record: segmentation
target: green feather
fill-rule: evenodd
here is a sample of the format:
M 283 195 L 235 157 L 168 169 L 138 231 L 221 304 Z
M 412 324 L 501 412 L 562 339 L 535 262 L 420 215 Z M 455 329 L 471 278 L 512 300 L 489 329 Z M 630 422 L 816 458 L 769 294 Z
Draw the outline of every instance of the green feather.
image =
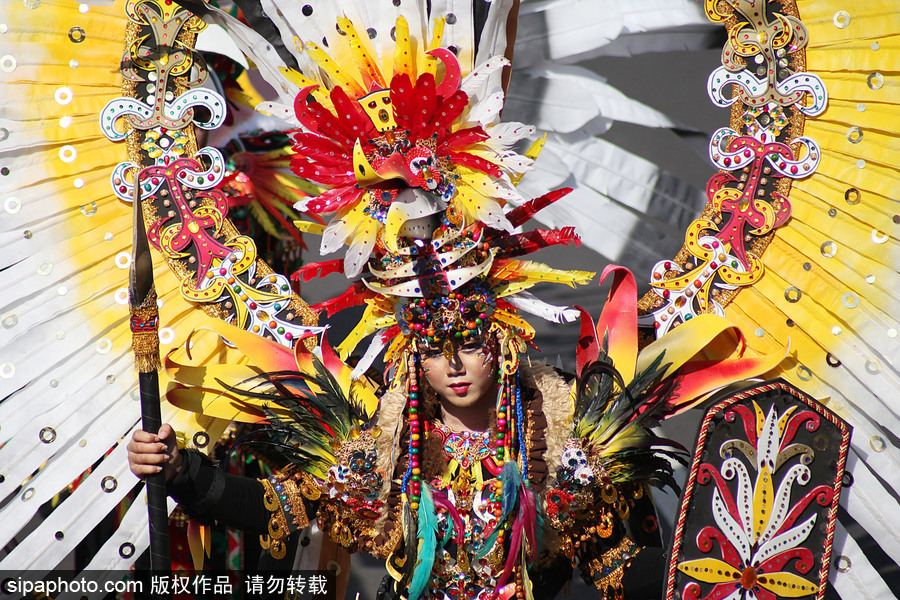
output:
M 423 484 L 419 501 L 418 514 L 418 539 L 417 560 L 409 588 L 408 600 L 418 600 L 426 588 L 431 578 L 431 574 L 434 563 L 437 546 L 438 523 L 431 491 L 427 484 Z

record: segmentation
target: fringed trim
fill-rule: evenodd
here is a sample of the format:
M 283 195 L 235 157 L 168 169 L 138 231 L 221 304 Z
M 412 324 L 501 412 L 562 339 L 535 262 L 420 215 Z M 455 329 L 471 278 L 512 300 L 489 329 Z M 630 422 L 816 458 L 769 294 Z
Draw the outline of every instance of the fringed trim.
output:
M 550 366 L 543 364 L 537 364 L 527 368 L 523 368 L 522 373 L 527 386 L 535 389 L 541 396 L 540 408 L 546 423 L 544 442 L 546 446 L 543 456 L 547 473 L 553 476 L 560 465 L 562 453 L 565 447 L 565 443 L 572 431 L 573 400 L 571 386 Z
M 599 590 L 602 600 L 620 600 L 625 597 L 622 582 L 625 570 L 630 566 L 633 559 L 643 549 L 626 536 L 617 546 L 608 550 L 598 557 L 592 559 L 582 568 L 590 574 L 593 585 Z
M 156 287 L 152 286 L 141 305 L 130 310 L 130 325 L 132 333 L 132 347 L 134 354 L 136 368 L 141 373 L 148 373 L 157 371 L 161 368 L 158 331 L 159 322 Z

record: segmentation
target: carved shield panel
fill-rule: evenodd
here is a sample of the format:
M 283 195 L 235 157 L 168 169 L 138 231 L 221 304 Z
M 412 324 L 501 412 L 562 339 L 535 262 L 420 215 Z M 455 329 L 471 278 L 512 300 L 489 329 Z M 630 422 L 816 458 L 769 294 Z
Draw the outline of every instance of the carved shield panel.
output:
M 822 598 L 825 592 L 838 502 L 849 444 L 851 428 L 832 412 L 781 379 L 751 387 L 716 403 L 704 416 L 675 530 L 666 591 L 666 600 L 774 600 L 778 598 Z

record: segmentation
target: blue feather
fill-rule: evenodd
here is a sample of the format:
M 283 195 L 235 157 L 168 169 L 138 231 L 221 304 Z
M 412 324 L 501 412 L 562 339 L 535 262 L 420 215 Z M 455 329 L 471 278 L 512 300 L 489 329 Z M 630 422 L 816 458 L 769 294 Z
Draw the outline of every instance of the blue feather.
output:
M 419 500 L 418 517 L 418 543 L 417 560 L 409 587 L 409 600 L 418 600 L 426 588 L 431 578 L 432 569 L 434 564 L 437 545 L 438 523 L 432 494 L 429 486 L 423 483 Z
M 503 522 L 516 505 L 518 498 L 518 494 L 521 483 L 519 467 L 515 461 L 509 460 L 504 463 L 503 469 L 499 477 L 503 485 L 502 508 L 502 515 L 498 522 Z
M 498 519 L 494 528 L 477 553 L 475 558 L 482 558 L 487 555 L 496 542 L 501 527 L 506 521 L 508 516 L 517 505 L 519 498 L 519 492 L 521 485 L 521 479 L 518 464 L 514 460 L 509 460 L 504 463 L 503 468 L 497 479 L 502 483 L 501 509 L 502 513 Z

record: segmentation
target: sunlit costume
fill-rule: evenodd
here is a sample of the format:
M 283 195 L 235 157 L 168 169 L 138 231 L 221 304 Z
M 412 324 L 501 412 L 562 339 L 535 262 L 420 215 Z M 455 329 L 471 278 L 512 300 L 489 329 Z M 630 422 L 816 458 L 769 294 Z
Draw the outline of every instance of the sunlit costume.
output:
M 558 376 L 518 364 L 531 332 L 522 312 L 563 320 L 569 314 L 525 292 L 536 281 L 582 282 L 586 276 L 516 259 L 543 246 L 576 241 L 571 229 L 516 233 L 544 204 L 551 215 L 561 203 L 554 172 L 537 172 L 541 192 L 524 195 L 517 184 L 536 154 L 511 148 L 534 131 L 519 123 L 500 123 L 509 3 L 497 2 L 483 15 L 465 3 L 432 3 L 433 15 L 396 0 L 376 10 L 368 3 L 261 4 L 243 10 L 248 27 L 221 10 L 193 7 L 225 30 L 275 90 L 276 99 L 259 107 L 293 127 L 293 147 L 262 155 L 250 175 L 235 173 L 215 148 L 199 149 L 193 127 L 213 129 L 225 120 L 225 97 L 199 85 L 206 69 L 190 48 L 204 24 L 170 2 L 145 2 L 109 8 L 25 0 L 1 27 L 3 83 L 11 83 L 1 131 L 6 251 L 2 265 L 11 291 L 4 323 L 2 464 L 8 464 L 0 489 L 19 496 L 4 507 L 4 543 L 48 500 L 113 446 L 136 422 L 128 395 L 128 334 L 119 309 L 131 216 L 121 203 L 140 198 L 152 242 L 169 265 L 158 269 L 164 344 L 181 343 L 194 327 L 215 328 L 238 349 L 224 349 L 213 336 L 195 336 L 190 365 L 177 353 L 167 365 L 172 384 L 167 419 L 201 448 L 219 436 L 229 420 L 272 421 L 297 466 L 270 480 L 263 502 L 273 515 L 268 546 L 277 555 L 283 535 L 313 516 L 335 540 L 386 558 L 393 588 L 412 598 L 460 593 L 527 596 L 543 562 L 559 556 L 578 564 L 607 594 L 616 595 L 623 566 L 640 551 L 628 513 L 652 484 L 670 484 L 669 446 L 644 428 L 726 384 L 754 374 L 784 375 L 819 396 L 856 427 L 844 526 L 858 519 L 888 558 L 872 558 L 842 532 L 835 585 L 841 595 L 890 593 L 880 562 L 898 560 L 897 536 L 880 499 L 898 488 L 895 438 L 896 348 L 896 158 L 888 119 L 897 88 L 877 62 L 896 45 L 896 16 L 823 4 L 760 8 L 753 2 L 706 4 L 709 18 L 730 24 L 722 67 L 708 81 L 714 102 L 733 106 L 732 128 L 715 132 L 709 156 L 722 171 L 710 181 L 706 211 L 688 228 L 681 253 L 656 265 L 651 274 L 654 292 L 639 303 L 648 338 L 639 343 L 637 294 L 630 274 L 612 270 L 613 291 L 596 327 L 588 319 L 580 339 L 576 393 L 570 398 Z M 234 230 L 221 184 L 226 179 L 290 221 L 291 202 L 310 215 L 329 214 L 328 224 L 304 221 L 303 230 L 322 234 L 323 253 L 347 244 L 346 258 L 305 268 L 297 277 L 340 271 L 356 280 L 348 293 L 318 307 L 333 312 L 363 300 L 367 306 L 361 325 L 333 353 L 324 342 L 316 359 L 304 341 L 317 332 L 314 312 L 259 257 L 253 239 Z M 469 335 L 493 342 L 500 371 L 495 427 L 485 437 L 463 438 L 434 422 L 434 399 L 424 398 L 417 355 L 426 348 L 449 352 Z M 120 445 L 66 501 L 82 511 L 57 511 L 0 563 L 1 568 L 22 569 L 43 555 L 64 556 L 100 516 L 130 489 Z M 142 547 L 140 510 L 134 510 L 90 565 L 96 569 L 128 565 Z M 594 139 L 549 139 L 543 150 L 569 161 L 566 172 L 591 182 L 591 161 L 603 155 Z M 392 389 L 379 401 L 361 375 L 381 351 L 393 370 Z M 341 364 L 368 335 L 375 336 L 354 370 Z M 60 39 L 49 45 L 29 17 L 39 14 Z M 733 594 L 766 596 L 753 574 Z M 96 131 L 97 114 L 106 139 L 127 142 L 130 163 Z M 590 182 L 567 197 L 586 203 L 599 187 Z M 708 313 L 724 313 L 749 335 L 741 339 L 726 322 Z M 425 464 L 431 439 L 433 455 L 447 454 L 447 464 Z M 756 426 L 772 438 L 774 420 L 757 417 Z M 193 305 L 232 325 L 211 324 Z M 850 77 L 843 73 L 847 59 L 862 67 Z M 790 337 L 792 356 L 775 370 Z M 73 399 L 45 392 L 62 386 Z M 67 348 L 49 367 L 46 355 Z M 551 43 L 544 59 L 561 58 Z M 148 166 L 136 182 L 131 167 Z M 585 203 L 584 226 L 595 217 Z

